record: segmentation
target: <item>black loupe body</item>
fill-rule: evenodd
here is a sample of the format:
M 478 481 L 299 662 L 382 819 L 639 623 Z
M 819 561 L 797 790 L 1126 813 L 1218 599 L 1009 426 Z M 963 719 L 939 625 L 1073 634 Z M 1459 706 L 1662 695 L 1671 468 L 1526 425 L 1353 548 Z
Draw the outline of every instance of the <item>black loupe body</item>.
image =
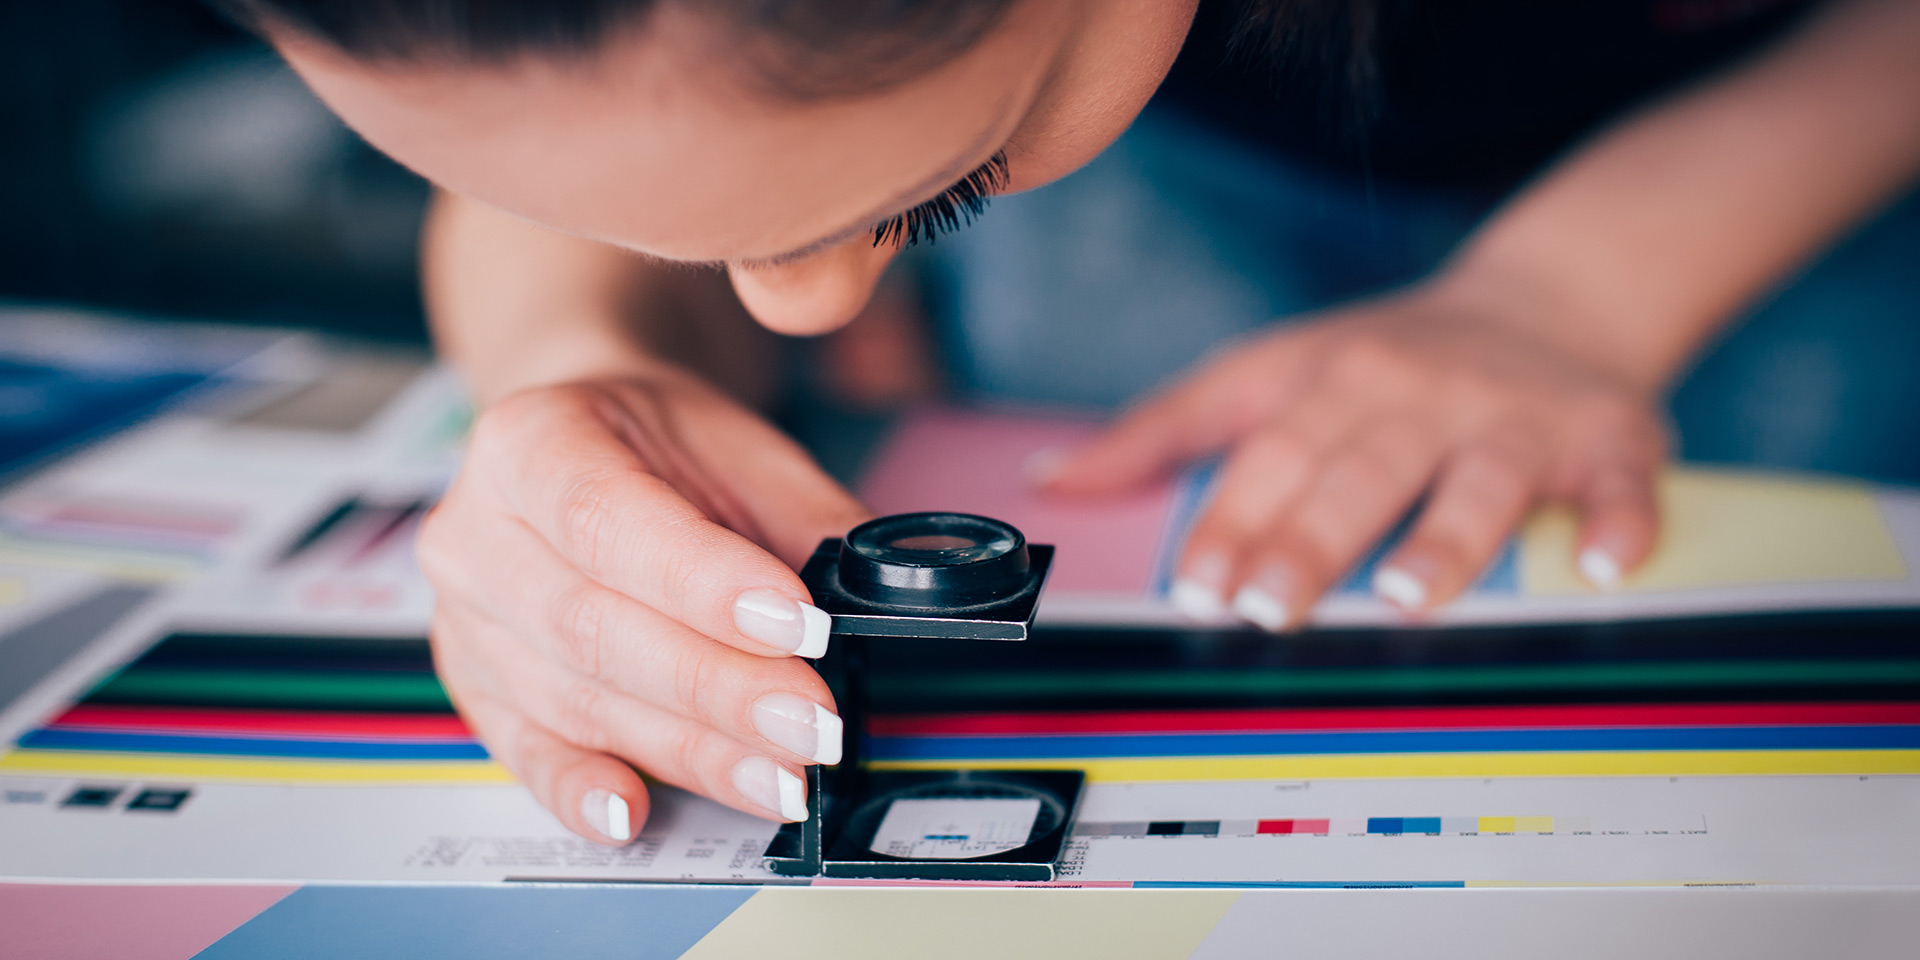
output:
M 800 573 L 816 604 L 831 616 L 835 641 L 817 667 L 834 691 L 847 732 L 842 762 L 833 768 L 807 767 L 809 818 L 783 825 L 763 856 L 768 868 L 785 875 L 948 880 L 1043 881 L 1054 879 L 1085 775 L 1077 770 L 868 771 L 860 760 L 867 698 L 867 649 L 870 638 L 1027 640 L 1054 548 L 1030 543 L 1012 524 L 970 514 L 929 512 L 885 516 L 857 526 L 844 537 L 823 540 Z M 1013 849 L 964 859 L 916 859 L 877 852 L 874 841 L 886 815 L 898 800 L 1036 798 L 1049 815 L 1036 818 L 1025 843 Z
M 1008 523 L 966 513 L 924 512 L 881 517 L 854 528 L 843 538 L 824 540 L 801 573 L 817 604 L 833 617 L 836 634 L 936 638 L 1025 639 L 1052 554 L 1052 547 L 1028 544 L 1022 532 Z

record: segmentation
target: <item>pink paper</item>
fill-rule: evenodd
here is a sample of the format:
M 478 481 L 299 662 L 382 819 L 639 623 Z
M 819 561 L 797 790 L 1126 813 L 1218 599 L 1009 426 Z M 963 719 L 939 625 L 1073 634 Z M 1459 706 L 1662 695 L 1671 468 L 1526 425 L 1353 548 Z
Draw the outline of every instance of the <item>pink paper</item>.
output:
M 187 960 L 293 892 L 298 887 L 283 885 L 150 885 L 0 884 L 0 955 L 41 960 L 79 960 L 139 958 L 143 960 Z
M 1013 523 L 1034 543 L 1052 543 L 1060 548 L 1049 580 L 1049 591 L 1143 595 L 1149 590 L 1173 492 L 1171 481 L 1125 496 L 1084 499 L 1040 496 L 1025 480 L 1024 465 L 1037 452 L 1054 447 L 1065 448 L 1095 435 L 1098 425 L 1038 417 L 935 409 L 908 416 L 877 455 L 860 485 L 865 502 L 879 514 L 929 510 L 946 510 L 976 513 Z

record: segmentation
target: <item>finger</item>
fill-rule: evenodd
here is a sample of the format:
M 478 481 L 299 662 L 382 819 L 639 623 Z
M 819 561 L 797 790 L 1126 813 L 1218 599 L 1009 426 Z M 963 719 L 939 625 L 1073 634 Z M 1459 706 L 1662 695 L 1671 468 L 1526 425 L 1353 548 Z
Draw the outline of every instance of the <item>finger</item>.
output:
M 447 622 L 463 634 L 463 656 L 443 667 L 443 672 L 491 700 L 510 702 L 534 723 L 580 749 L 615 756 L 654 777 L 755 815 L 776 819 L 798 820 L 806 818 L 805 783 L 796 765 L 772 757 L 713 728 L 615 691 L 596 681 L 578 677 L 540 656 L 527 656 L 512 637 L 496 625 L 448 604 Z
M 539 802 L 573 832 L 597 843 L 619 846 L 632 842 L 650 812 L 650 798 L 643 780 L 625 762 L 605 754 L 581 749 L 546 731 L 504 705 L 483 697 L 463 698 L 460 711 L 477 735 Z
M 1165 476 L 1196 457 L 1222 449 L 1280 405 L 1293 374 L 1285 340 L 1275 339 L 1253 348 L 1245 348 L 1199 370 L 1184 381 L 1130 409 L 1093 440 L 1036 470 L 1035 482 L 1047 491 L 1066 494 L 1100 494 L 1121 492 Z
M 1395 418 L 1362 426 L 1347 445 L 1332 450 L 1302 497 L 1255 541 L 1233 600 L 1234 611 L 1262 628 L 1277 631 L 1299 624 L 1316 599 L 1362 556 L 1420 496 L 1439 460 L 1437 431 L 1415 419 Z
M 1595 586 L 1609 588 L 1617 586 L 1625 575 L 1647 559 L 1656 543 L 1660 521 L 1657 490 L 1658 470 L 1657 465 L 1628 463 L 1603 468 L 1590 475 L 1580 496 L 1583 515 L 1575 562 L 1582 575 Z
M 604 682 L 612 688 L 804 763 L 838 763 L 842 750 L 842 725 L 829 690 L 816 671 L 794 658 L 766 658 L 722 645 L 638 602 L 578 574 L 530 530 L 510 518 L 466 527 L 464 548 L 473 555 L 514 557 L 513 565 L 455 564 L 436 574 L 443 598 L 475 609 L 535 651 L 577 675 Z M 443 563 L 437 551 L 430 562 L 437 567 Z
M 1407 610 L 1422 610 L 1446 602 L 1468 588 L 1501 548 L 1538 495 L 1547 462 L 1547 450 L 1541 438 L 1517 431 L 1465 447 L 1449 459 L 1409 535 L 1377 569 L 1373 582 L 1374 593 Z
M 490 486 L 509 514 L 522 518 L 572 565 L 596 580 L 714 639 L 757 652 L 771 649 L 809 658 L 825 653 L 831 619 L 814 605 L 794 571 L 751 541 L 713 521 L 643 463 L 620 430 L 638 427 L 607 422 L 622 416 L 596 392 L 581 390 L 525 394 L 497 403 L 475 432 L 470 456 L 487 465 Z M 429 542 L 455 539 L 441 536 L 432 516 L 428 519 Z
M 1169 597 L 1186 615 L 1202 621 L 1216 620 L 1227 611 L 1228 580 L 1257 534 L 1271 526 L 1305 490 L 1322 455 L 1351 424 L 1353 405 L 1329 402 L 1314 404 L 1241 440 L 1227 456 L 1207 503 L 1186 539 Z

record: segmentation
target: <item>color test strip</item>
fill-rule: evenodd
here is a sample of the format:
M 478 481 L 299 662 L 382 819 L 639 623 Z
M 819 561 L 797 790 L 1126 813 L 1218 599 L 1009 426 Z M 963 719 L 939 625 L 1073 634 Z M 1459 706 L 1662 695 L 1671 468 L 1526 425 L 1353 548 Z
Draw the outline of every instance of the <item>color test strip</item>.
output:
M 130 733 L 64 729 L 34 730 L 19 740 L 19 748 L 33 750 L 83 750 L 109 752 L 184 755 L 284 757 L 387 760 L 486 760 L 489 754 L 473 740 L 428 740 L 291 738 Z
M 1264 732 L 1325 730 L 1552 729 L 1596 727 L 1780 726 L 1920 724 L 1920 702 L 1867 702 L 1863 703 L 1592 704 L 1529 706 L 1203 710 L 1060 713 L 1009 713 L 915 716 L 875 716 L 870 722 L 871 733 L 880 737 Z
M 1081 822 L 1074 826 L 1075 837 L 1229 837 L 1348 834 L 1383 836 L 1503 834 L 1529 833 L 1582 832 L 1590 830 L 1588 817 L 1558 818 L 1548 816 L 1422 817 L 1374 817 L 1362 819 L 1300 818 L 1228 821 Z
M 1405 753 L 1453 753 L 1559 751 L 1748 750 L 1803 750 L 1920 749 L 1920 724 L 1860 725 L 1542 729 L 1504 730 L 1330 731 L 1247 733 L 1120 734 L 965 737 L 876 737 L 871 740 L 870 755 L 876 760 L 958 760 L 975 758 L 1144 757 Z
M 106 704 L 84 704 L 70 709 L 48 724 L 46 729 L 81 729 L 105 732 L 118 732 L 366 738 L 473 740 L 472 732 L 458 716 L 450 714 L 228 709 L 164 706 L 126 706 Z
M 450 783 L 509 784 L 515 782 L 506 768 L 492 761 L 431 761 L 335 760 L 272 758 L 199 757 L 156 754 L 17 749 L 0 757 L 0 773 L 54 776 L 91 776 L 174 781 L 229 781 L 283 783 Z
M 1920 774 L 1920 750 L 1831 750 L 1628 751 L 1231 756 L 1145 757 L 980 758 L 874 762 L 874 769 L 1080 769 L 1094 782 L 1160 782 L 1186 780 L 1297 780 L 1443 777 L 1793 775 L 1877 775 Z

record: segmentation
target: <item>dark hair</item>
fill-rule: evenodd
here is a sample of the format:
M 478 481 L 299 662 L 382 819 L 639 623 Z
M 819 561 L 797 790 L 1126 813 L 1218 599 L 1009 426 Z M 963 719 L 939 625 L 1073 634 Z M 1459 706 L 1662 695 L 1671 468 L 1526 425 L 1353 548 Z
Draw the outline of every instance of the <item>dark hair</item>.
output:
M 861 94 L 884 89 L 936 68 L 972 47 L 995 26 L 1016 0 L 208 0 L 213 6 L 250 30 L 286 29 L 321 40 L 350 55 L 369 60 L 441 58 L 463 63 L 501 64 L 528 54 L 590 55 L 615 31 L 639 28 L 654 10 L 673 3 L 742 35 L 742 64 L 771 94 L 802 100 Z

